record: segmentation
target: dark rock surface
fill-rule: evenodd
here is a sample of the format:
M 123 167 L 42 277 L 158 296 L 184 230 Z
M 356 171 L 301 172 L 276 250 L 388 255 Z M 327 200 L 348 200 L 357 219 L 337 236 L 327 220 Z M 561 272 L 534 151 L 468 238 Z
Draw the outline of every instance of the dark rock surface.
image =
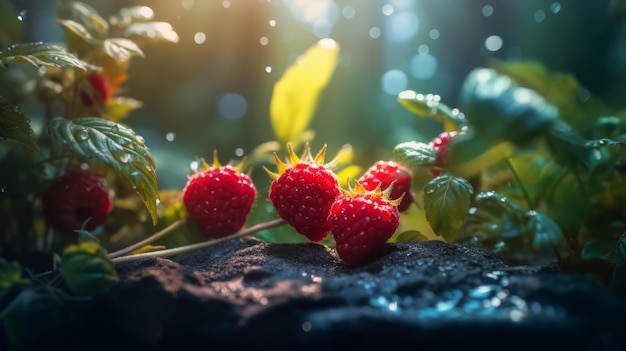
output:
M 570 274 L 559 273 L 549 266 L 525 266 L 509 264 L 490 252 L 477 248 L 438 242 L 403 244 L 388 244 L 386 255 L 369 265 L 353 268 L 342 263 L 331 249 L 315 244 L 266 244 L 253 239 L 227 242 L 212 248 L 168 259 L 147 259 L 118 265 L 121 282 L 111 292 L 89 301 L 66 302 L 62 326 L 48 337 L 32 343 L 38 347 L 67 349 L 71 345 L 84 345 L 80 349 L 98 349 L 177 350 L 186 347 L 203 350 L 351 350 L 388 348 L 392 350 L 458 350 L 462 348 L 489 350 L 533 349 L 586 350 L 626 350 L 626 300 L 613 295 L 593 280 Z

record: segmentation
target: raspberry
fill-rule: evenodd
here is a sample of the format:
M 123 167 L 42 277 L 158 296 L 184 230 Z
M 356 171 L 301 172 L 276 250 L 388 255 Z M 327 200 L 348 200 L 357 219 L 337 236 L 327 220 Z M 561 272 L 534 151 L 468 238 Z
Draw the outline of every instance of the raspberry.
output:
M 383 190 L 387 188 L 393 183 L 390 198 L 398 198 L 404 195 L 403 199 L 398 206 L 398 210 L 402 212 L 408 209 L 414 199 L 411 192 L 411 172 L 406 168 L 392 161 L 381 161 L 375 163 L 357 180 L 366 190 L 371 191 L 380 186 Z
M 222 166 L 217 159 L 217 152 L 214 152 L 213 165 L 209 165 L 202 159 L 203 170 L 190 176 L 182 192 L 182 198 L 188 217 L 197 223 L 201 231 L 205 236 L 213 238 L 223 237 L 236 232 L 242 228 L 252 207 L 257 194 L 256 189 L 250 177 L 242 172 L 243 161 L 236 168 L 230 165 Z
M 460 133 L 452 130 L 451 132 L 443 132 L 440 134 L 429 143 L 429 146 L 436 151 L 436 155 L 434 164 L 436 168 L 432 169 L 430 172 L 435 176 L 439 176 L 441 173 L 441 169 L 445 169 L 446 160 L 447 154 L 448 144 L 451 139 Z
M 328 219 L 336 244 L 336 250 L 340 258 L 346 263 L 352 265 L 358 265 L 370 262 L 382 252 L 385 244 L 399 226 L 399 214 L 397 206 L 403 199 L 390 200 L 391 187 L 387 188 L 383 191 L 378 187 L 372 191 L 368 191 L 357 181 L 355 190 L 350 190 L 346 196 L 336 201 L 331 208 L 331 213 Z
M 278 214 L 300 234 L 306 236 L 310 241 L 318 242 L 325 238 L 330 232 L 330 227 L 327 220 L 332 204 L 341 194 L 338 178 L 331 170 L 334 162 L 323 164 L 326 144 L 313 159 L 308 143 L 301 158 L 295 155 L 291 145 L 287 145 L 290 157 L 289 165 L 284 163 L 274 154 L 276 163 L 279 173 L 274 173 L 265 169 L 273 180 L 270 187 L 269 198 Z
M 84 227 L 85 230 L 92 230 L 104 223 L 113 208 L 113 203 L 104 179 L 94 174 L 83 172 L 70 172 L 55 180 L 45 191 L 42 198 L 43 212 L 47 221 L 55 230 L 72 236 L 75 231 Z
M 91 72 L 87 77 L 87 81 L 91 84 L 91 89 L 81 92 L 81 97 L 82 101 L 85 106 L 91 106 L 95 103 L 101 105 L 112 97 L 112 92 L 110 84 L 106 78 L 101 74 L 97 72 Z

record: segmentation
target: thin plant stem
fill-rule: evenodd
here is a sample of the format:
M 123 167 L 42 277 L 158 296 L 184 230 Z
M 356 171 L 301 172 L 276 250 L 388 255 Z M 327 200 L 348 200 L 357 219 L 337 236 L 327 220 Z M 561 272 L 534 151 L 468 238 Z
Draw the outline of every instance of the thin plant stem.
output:
M 519 188 L 520 188 L 524 198 L 528 205 L 530 210 L 534 209 L 534 206 L 528 193 L 520 177 L 511 161 L 511 158 L 507 157 L 504 159 L 505 163 L 509 169 L 513 176 Z
M 256 232 L 282 225 L 287 223 L 281 218 L 270 221 L 261 223 L 260 223 L 228 236 L 199 243 L 192 244 L 169 249 L 156 251 L 145 253 L 112 258 L 113 263 L 116 264 L 129 262 L 146 258 L 165 257 L 169 257 L 191 252 L 212 246 L 234 239 L 241 238 Z
M 109 258 L 114 258 L 122 256 L 132 252 L 133 251 L 157 240 L 172 232 L 183 225 L 187 222 L 186 218 L 178 220 L 167 226 L 167 227 L 160 231 L 143 240 L 133 244 L 129 246 L 114 252 L 108 254 Z

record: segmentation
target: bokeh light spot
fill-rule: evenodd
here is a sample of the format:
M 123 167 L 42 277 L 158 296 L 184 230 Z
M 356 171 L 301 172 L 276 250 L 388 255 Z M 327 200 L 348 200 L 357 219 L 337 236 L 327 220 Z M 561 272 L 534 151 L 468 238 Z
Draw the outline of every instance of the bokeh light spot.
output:
M 493 52 L 497 51 L 501 49 L 503 45 L 503 41 L 501 37 L 497 35 L 490 35 L 485 41 L 485 45 L 486 49 Z
M 538 9 L 534 14 L 534 20 L 538 23 L 540 23 L 544 21 L 546 17 L 546 14 L 544 10 Z
M 239 94 L 235 93 L 228 93 L 223 95 L 220 99 L 218 103 L 218 109 L 220 113 L 225 119 L 234 120 L 241 119 L 247 111 L 247 102 L 245 98 Z
M 345 6 L 342 10 L 342 14 L 345 19 L 353 19 L 356 14 L 356 9 L 352 6 Z
M 429 37 L 434 40 L 435 40 L 439 39 L 440 35 L 440 34 L 439 30 L 435 29 L 432 29 L 429 33 Z
M 384 4 L 382 8 L 382 13 L 387 16 L 391 16 L 393 14 L 394 10 L 393 6 L 389 4 Z
M 396 95 L 402 91 L 406 90 L 408 85 L 408 79 L 406 74 L 400 70 L 396 69 L 392 69 L 384 73 L 381 79 L 381 86 L 383 91 L 388 94 L 392 95 Z
M 417 34 L 419 26 L 419 22 L 418 18 L 413 12 L 404 11 L 390 16 L 388 23 L 388 30 L 385 32 L 389 41 L 398 43 L 407 41 Z
M 205 43 L 206 39 L 206 34 L 202 32 L 198 32 L 194 34 L 194 42 L 199 45 Z
M 492 6 L 490 5 L 486 5 L 482 8 L 482 12 L 483 16 L 488 17 L 489 17 L 493 14 L 494 10 Z
M 413 57 L 411 61 L 411 73 L 415 78 L 424 80 L 431 78 L 436 74 L 438 65 L 437 60 L 434 56 L 427 54 L 420 54 Z
M 380 38 L 381 32 L 380 28 L 376 27 L 371 27 L 369 31 L 369 36 L 374 39 Z

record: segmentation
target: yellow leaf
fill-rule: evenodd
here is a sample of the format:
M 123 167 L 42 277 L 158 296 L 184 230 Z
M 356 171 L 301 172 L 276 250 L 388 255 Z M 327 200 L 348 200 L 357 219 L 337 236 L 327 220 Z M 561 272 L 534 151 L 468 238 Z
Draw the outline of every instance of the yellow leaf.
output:
M 270 104 L 270 116 L 274 134 L 281 143 L 290 143 L 295 147 L 302 142 L 302 133 L 308 128 L 317 106 L 320 94 L 330 81 L 338 61 L 339 45 L 332 39 L 326 38 L 320 40 L 297 59 L 295 63 L 288 68 L 280 79 L 275 83 Z

